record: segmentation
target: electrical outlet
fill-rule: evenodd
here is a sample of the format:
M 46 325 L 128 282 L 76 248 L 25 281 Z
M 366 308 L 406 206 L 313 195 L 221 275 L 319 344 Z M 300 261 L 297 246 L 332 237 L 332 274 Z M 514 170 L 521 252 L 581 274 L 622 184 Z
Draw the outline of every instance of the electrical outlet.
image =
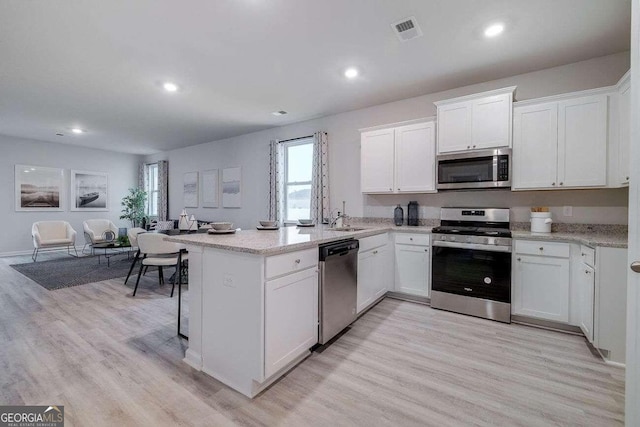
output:
M 223 286 L 234 288 L 235 288 L 235 284 L 233 276 L 229 275 L 224 275 L 223 280 Z
M 564 206 L 563 209 L 563 215 L 569 217 L 571 217 L 573 214 L 572 210 L 572 206 Z

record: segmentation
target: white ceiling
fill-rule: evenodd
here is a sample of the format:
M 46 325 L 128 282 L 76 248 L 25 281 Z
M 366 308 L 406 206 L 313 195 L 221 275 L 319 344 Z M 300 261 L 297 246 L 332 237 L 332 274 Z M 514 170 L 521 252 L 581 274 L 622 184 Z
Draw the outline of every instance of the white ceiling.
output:
M 120 0 L 98 1 L 3 0 L 0 4 L 0 134 L 143 154 L 198 144 L 308 119 L 628 50 L 630 34 L 630 0 L 182 0 Z M 391 29 L 390 23 L 415 15 L 425 36 L 401 44 Z M 505 34 L 495 39 L 484 39 L 482 28 L 495 20 L 506 23 Z M 185 89 L 181 93 L 165 94 L 158 85 L 165 80 L 175 81 Z M 361 70 L 361 78 L 348 82 L 341 73 L 352 64 Z M 89 130 L 87 134 L 79 136 L 69 134 L 73 125 Z M 290 114 L 276 118 L 270 112 L 283 109 Z

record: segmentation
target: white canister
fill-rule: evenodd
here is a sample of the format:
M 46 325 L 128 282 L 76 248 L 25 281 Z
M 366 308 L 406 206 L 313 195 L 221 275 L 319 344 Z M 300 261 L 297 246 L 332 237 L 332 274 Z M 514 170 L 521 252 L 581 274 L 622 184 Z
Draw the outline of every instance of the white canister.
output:
M 531 212 L 531 232 L 536 233 L 550 233 L 551 231 L 552 220 L 551 217 L 551 212 Z

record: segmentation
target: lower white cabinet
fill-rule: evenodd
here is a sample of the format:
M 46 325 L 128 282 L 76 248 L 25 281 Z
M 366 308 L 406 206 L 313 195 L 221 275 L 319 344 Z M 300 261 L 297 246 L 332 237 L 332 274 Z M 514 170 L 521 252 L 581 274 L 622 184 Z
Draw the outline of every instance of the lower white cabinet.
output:
M 357 295 L 357 312 L 360 313 L 388 291 L 393 282 L 393 275 L 392 254 L 388 246 L 387 237 L 384 245 L 371 248 L 363 251 L 362 248 L 368 248 L 367 239 L 379 239 L 378 235 L 373 237 L 361 239 L 360 242 L 361 250 L 358 255 L 358 272 Z
M 267 378 L 303 354 L 308 352 L 308 349 L 317 343 L 318 325 L 318 273 L 316 268 L 311 268 L 268 281 L 265 284 L 265 377 Z
M 516 241 L 516 249 L 514 262 L 512 312 L 514 314 L 567 323 L 569 319 L 569 296 L 570 276 L 569 245 L 561 243 L 546 243 L 526 241 Z M 546 256 L 546 252 L 561 256 Z
M 396 234 L 395 253 L 395 291 L 412 295 L 425 297 L 429 297 L 430 260 L 429 235 L 404 235 Z
M 583 333 L 589 342 L 593 343 L 594 339 L 594 305 L 595 283 L 595 269 L 583 263 L 579 274 L 576 281 L 577 282 L 579 299 L 579 325 Z

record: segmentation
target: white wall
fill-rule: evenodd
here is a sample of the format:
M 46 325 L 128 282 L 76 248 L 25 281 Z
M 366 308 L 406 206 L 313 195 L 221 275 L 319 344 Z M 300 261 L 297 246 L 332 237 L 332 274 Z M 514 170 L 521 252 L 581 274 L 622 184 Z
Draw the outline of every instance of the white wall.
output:
M 434 101 L 510 86 L 517 85 L 516 101 L 587 89 L 612 85 L 629 69 L 629 53 L 625 52 L 595 59 L 422 96 L 339 114 L 183 149 L 174 150 L 147 157 L 147 162 L 166 158 L 169 162 L 170 190 L 169 194 L 170 216 L 175 219 L 182 208 L 182 176 L 184 172 L 239 166 L 243 167 L 243 209 L 189 209 L 200 219 L 231 220 L 241 227 L 253 227 L 257 220 L 268 217 L 268 167 L 269 141 L 273 139 L 286 139 L 309 135 L 316 131 L 327 131 L 329 135 L 331 207 L 339 207 L 344 199 L 347 205 L 347 214 L 358 217 L 363 216 L 391 217 L 394 205 L 416 199 L 423 207 L 423 214 L 435 219 L 440 206 L 502 206 L 514 208 L 515 220 L 525 220 L 526 212 L 531 205 L 550 205 L 555 213 L 565 205 L 575 206 L 572 218 L 554 215 L 556 221 L 594 223 L 626 223 L 627 201 L 627 190 L 612 190 L 514 193 L 506 192 L 453 192 L 434 195 L 396 196 L 367 196 L 360 193 L 360 135 L 357 129 L 436 115 Z
M 129 187 L 137 186 L 137 170 L 142 158 L 135 155 L 118 153 L 69 145 L 38 141 L 0 135 L 0 199 L 5 201 L 0 214 L 0 223 L 3 227 L 3 237 L 0 241 L 0 255 L 5 255 L 32 250 L 31 227 L 33 222 L 43 220 L 67 220 L 78 233 L 76 245 L 81 247 L 84 243 L 82 223 L 87 218 L 108 218 L 121 227 L 131 227 L 128 221 L 119 219 L 121 207 L 120 200 L 126 194 Z M 65 169 L 67 201 L 64 211 L 54 212 L 16 212 L 14 195 L 15 183 L 14 166 L 17 164 L 62 168 Z M 70 212 L 70 173 L 71 169 L 76 170 L 103 172 L 109 173 L 109 212 Z

